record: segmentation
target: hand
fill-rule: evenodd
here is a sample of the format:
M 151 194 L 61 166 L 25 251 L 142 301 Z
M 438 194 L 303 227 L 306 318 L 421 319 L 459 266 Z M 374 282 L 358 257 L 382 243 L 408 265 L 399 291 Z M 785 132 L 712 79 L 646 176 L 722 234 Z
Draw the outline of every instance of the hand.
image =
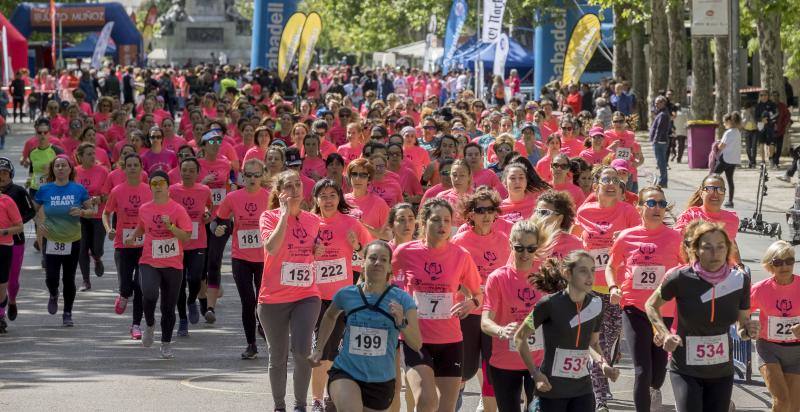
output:
M 224 235 L 226 231 L 227 227 L 226 225 L 218 225 L 215 230 L 214 232 L 215 236 L 220 237 Z
M 307 358 L 312 367 L 317 367 L 321 365 L 322 351 L 319 349 L 317 349 Z
M 506 340 L 513 339 L 515 333 L 518 326 L 518 322 L 512 322 L 501 328 L 498 334 L 498 338 L 502 340 Z
M 760 332 L 760 328 L 761 326 L 759 320 L 747 320 L 744 326 L 746 334 L 750 339 L 757 339 Z
M 549 392 L 552 388 L 548 378 L 541 371 L 537 371 L 537 372 L 533 377 L 536 386 L 536 390 L 540 392 Z
M 325 250 L 325 246 L 317 240 L 316 239 L 313 247 L 313 251 L 314 257 L 318 259 L 319 258 L 324 254 Z
M 115 237 L 116 233 L 116 230 L 114 229 L 112 229 L 107 232 L 108 239 L 113 241 Z
M 615 141 L 611 143 L 608 147 L 609 150 L 614 151 L 621 143 L 621 141 L 619 140 L 615 140 Z
M 393 300 L 389 304 L 389 310 L 390 314 L 394 317 L 395 321 L 395 325 L 400 325 L 404 322 L 405 316 L 404 311 L 402 305 Z
M 347 232 L 347 240 L 353 250 L 355 250 L 359 249 L 360 244 L 356 234 L 352 230 Z
M 165 224 L 166 226 L 170 226 L 171 222 L 171 220 L 169 216 L 167 215 L 161 215 L 161 222 Z
M 76 217 L 80 217 L 82 213 L 82 209 L 81 209 L 77 207 L 72 207 L 68 212 L 70 216 Z
M 604 376 L 613 382 L 615 382 L 618 378 L 620 374 L 620 370 L 617 368 L 610 365 L 606 362 L 603 362 L 602 367 L 602 369 Z
M 201 183 L 205 185 L 207 185 L 212 182 L 214 181 L 215 177 L 213 174 L 210 174 L 208 175 L 202 179 Z
M 612 289 L 609 295 L 609 300 L 611 305 L 619 305 L 621 300 L 621 293 L 620 289 L 617 287 Z
M 288 201 L 289 197 L 287 193 L 283 192 L 279 194 L 279 209 L 281 213 L 281 215 L 284 215 L 288 214 Z
M 663 347 L 663 345 L 665 341 L 666 335 L 659 333 L 655 333 L 653 339 L 654 344 L 659 347 Z
M 791 329 L 792 332 L 795 337 L 795 338 L 800 339 L 800 323 L 799 323 L 792 326 Z
M 683 346 L 682 340 L 679 335 L 675 335 L 669 334 L 664 340 L 663 345 L 663 349 L 668 352 L 672 352 L 680 346 Z
M 135 238 L 131 235 L 128 236 L 128 237 L 124 239 L 123 243 L 126 245 L 131 246 L 135 245 Z
M 211 212 L 208 210 L 206 210 L 203 217 L 204 223 L 209 223 L 211 220 Z
M 452 316 L 456 316 L 461 319 L 466 318 L 469 314 L 471 310 L 474 309 L 474 304 L 471 299 L 467 299 L 454 305 L 451 309 L 450 312 Z

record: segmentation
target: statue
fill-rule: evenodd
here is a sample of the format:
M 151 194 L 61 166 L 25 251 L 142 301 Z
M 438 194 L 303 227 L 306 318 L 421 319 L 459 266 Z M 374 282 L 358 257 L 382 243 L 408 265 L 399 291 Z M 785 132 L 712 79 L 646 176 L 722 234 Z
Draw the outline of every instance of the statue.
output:
M 158 18 L 158 22 L 160 25 L 159 35 L 163 36 L 166 35 L 174 35 L 174 23 L 180 21 L 186 20 L 187 16 L 184 7 L 184 0 L 173 0 L 169 8 L 162 16 Z
M 235 0 L 225 0 L 225 12 L 227 21 L 234 21 L 237 25 L 237 34 L 246 33 L 250 28 L 251 21 L 242 15 L 236 8 L 235 4 Z

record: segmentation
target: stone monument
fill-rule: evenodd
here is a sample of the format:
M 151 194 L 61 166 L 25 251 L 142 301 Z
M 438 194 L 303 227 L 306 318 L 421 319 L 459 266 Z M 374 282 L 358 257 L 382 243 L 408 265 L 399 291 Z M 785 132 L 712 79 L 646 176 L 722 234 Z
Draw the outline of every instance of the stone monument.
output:
M 235 0 L 173 0 L 171 6 L 158 20 L 161 27 L 154 40 L 154 50 L 148 54 L 149 64 L 173 64 L 180 67 L 190 60 L 194 63 L 209 62 L 220 63 L 220 59 L 229 64 L 246 63 L 250 61 L 251 35 L 251 22 L 239 13 L 235 6 Z

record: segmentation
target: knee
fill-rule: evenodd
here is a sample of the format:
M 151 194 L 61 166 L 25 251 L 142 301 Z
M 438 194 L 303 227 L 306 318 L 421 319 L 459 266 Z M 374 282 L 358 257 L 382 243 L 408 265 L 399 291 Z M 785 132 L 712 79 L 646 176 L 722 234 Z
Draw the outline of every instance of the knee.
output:
M 435 385 L 431 388 L 425 388 L 424 386 L 417 402 L 417 411 L 424 412 L 432 412 L 438 410 L 439 406 L 439 399 L 436 390 Z

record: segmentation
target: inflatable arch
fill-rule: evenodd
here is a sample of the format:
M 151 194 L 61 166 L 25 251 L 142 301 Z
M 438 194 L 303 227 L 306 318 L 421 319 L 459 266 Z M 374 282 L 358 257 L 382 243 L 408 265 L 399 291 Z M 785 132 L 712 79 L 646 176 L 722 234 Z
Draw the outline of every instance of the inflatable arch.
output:
M 56 3 L 57 21 L 60 21 L 63 32 L 81 32 L 98 31 L 108 22 L 113 21 L 114 25 L 111 36 L 117 47 L 116 61 L 120 64 L 125 65 L 138 64 L 142 62 L 142 37 L 122 5 L 118 3 L 88 3 L 62 4 Z M 28 38 L 32 32 L 51 32 L 49 3 L 20 3 L 11 15 L 10 21 L 22 35 Z

